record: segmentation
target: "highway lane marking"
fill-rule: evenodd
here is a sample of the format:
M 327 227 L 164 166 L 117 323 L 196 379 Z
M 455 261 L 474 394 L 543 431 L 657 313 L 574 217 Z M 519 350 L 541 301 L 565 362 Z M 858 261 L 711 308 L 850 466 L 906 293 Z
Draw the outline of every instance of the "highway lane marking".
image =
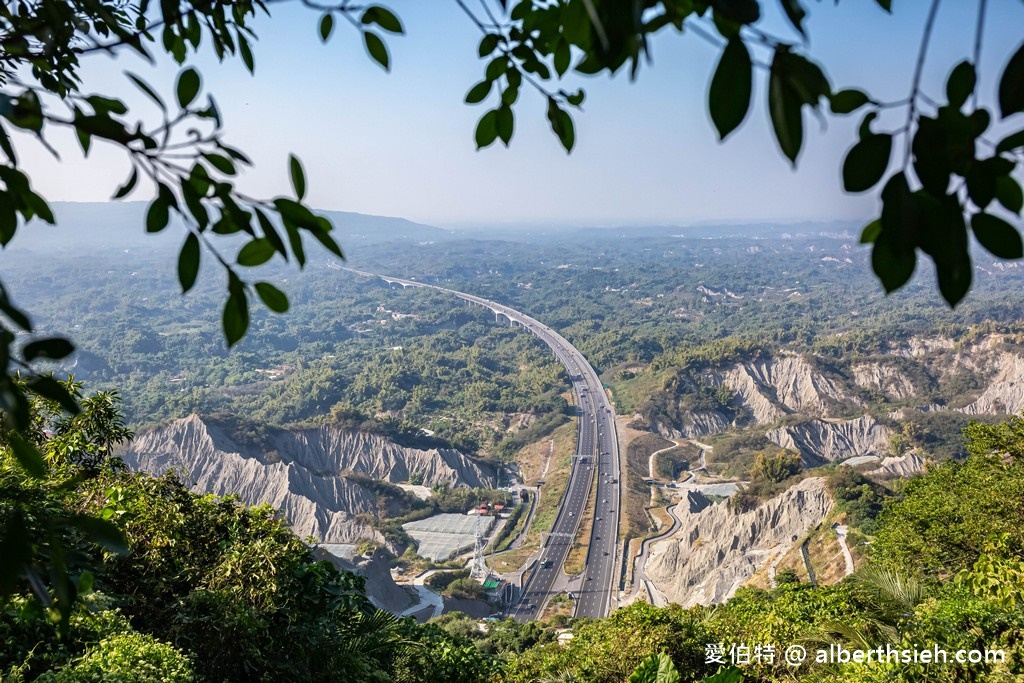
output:
M 550 346 L 556 358 L 572 373 L 570 365 L 579 373 L 578 377 L 571 377 L 571 384 L 580 398 L 579 405 L 592 410 L 600 415 L 594 415 L 593 426 L 587 421 L 586 430 L 580 421 L 580 439 L 586 439 L 587 448 L 593 451 L 593 427 L 599 428 L 599 437 L 603 436 L 603 429 L 610 426 L 608 415 L 612 413 L 595 371 L 582 354 L 566 340 L 548 326 L 511 308 L 481 297 L 414 280 L 385 276 L 349 268 L 342 269 L 362 275 L 381 278 L 390 284 L 397 283 L 401 285 L 434 289 L 489 308 L 497 315 L 501 315 L 533 332 Z M 602 563 L 602 568 L 597 575 L 601 580 L 611 567 L 611 563 Z M 578 468 L 574 466 L 571 481 L 582 486 L 577 480 L 578 475 L 583 478 Z M 600 475 L 603 463 L 599 456 L 596 471 Z M 618 463 L 612 460 L 612 473 L 618 473 Z M 583 400 L 582 393 L 591 389 L 593 393 Z M 618 452 L 617 445 L 613 442 L 609 449 Z M 600 393 L 601 398 L 600 405 L 593 399 Z M 616 484 L 615 490 L 621 493 L 620 485 Z M 528 585 L 532 584 L 533 578 L 537 575 L 532 575 Z M 559 511 L 559 517 L 564 507 L 564 502 Z M 582 511 L 582 505 L 577 505 L 578 510 Z M 599 447 L 603 439 L 598 438 Z M 613 426 L 608 430 L 612 432 Z

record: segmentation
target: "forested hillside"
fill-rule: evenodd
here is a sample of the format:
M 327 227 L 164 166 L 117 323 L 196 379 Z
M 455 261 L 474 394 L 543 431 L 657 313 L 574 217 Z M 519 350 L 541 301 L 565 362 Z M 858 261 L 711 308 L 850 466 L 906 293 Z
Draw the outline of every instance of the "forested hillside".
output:
M 744 589 L 720 608 L 653 608 L 640 602 L 605 619 L 577 621 L 568 645 L 558 644 L 549 628 L 538 624 L 492 623 L 483 630 L 455 616 L 422 627 L 370 608 L 358 579 L 312 559 L 307 549 L 265 508 L 245 508 L 232 500 L 191 494 L 173 477 L 153 478 L 120 470 L 108 454 L 109 443 L 125 437 L 112 397 L 89 398 L 86 412 L 74 419 L 58 416 L 56 407 L 35 403 L 36 412 L 56 427 L 55 436 L 38 435 L 38 446 L 51 458 L 51 472 L 43 479 L 30 478 L 16 465 L 5 442 L 2 454 L 0 522 L 32 541 L 28 577 L 47 570 L 63 577 L 54 602 L 42 601 L 32 582 L 6 575 L 0 614 L 0 669 L 8 680 L 249 681 L 253 680 L 444 681 L 624 680 L 651 655 L 664 654 L 663 668 L 677 670 L 680 681 L 699 681 L 722 666 L 708 660 L 710 643 L 727 662 L 737 658 L 735 646 L 782 648 L 877 647 L 988 651 L 983 662 L 841 664 L 803 663 L 797 670 L 779 656 L 740 659 L 743 681 L 762 682 L 811 679 L 825 681 L 1010 681 L 1024 675 L 1021 645 L 1024 641 L 1024 536 L 1024 423 L 1019 418 L 993 427 L 974 423 L 966 430 L 968 457 L 963 463 L 948 462 L 914 480 L 881 511 L 869 562 L 839 586 L 818 587 L 790 578 L 772 590 Z M 97 536 L 82 513 L 111 520 L 123 536 Z
M 17 298 L 38 300 L 40 332 L 73 333 L 82 348 L 70 370 L 96 387 L 123 388 L 129 419 L 136 425 L 199 412 L 243 413 L 275 425 L 314 420 L 336 408 L 428 429 L 466 449 L 493 453 L 510 433 L 543 417 L 538 433 L 558 424 L 565 378 L 544 347 L 530 335 L 496 325 L 490 315 L 431 290 L 395 288 L 320 264 L 303 273 L 281 268 L 267 275 L 291 297 L 292 309 L 285 317 L 254 310 L 253 333 L 232 353 L 227 355 L 219 335 L 218 283 L 200 277 L 200 286 L 183 300 L 175 291 L 172 274 L 158 255 L 99 252 L 80 259 L 56 253 L 47 262 L 5 258 Z M 881 356 L 913 337 L 939 337 L 958 343 L 980 324 L 995 332 L 1024 316 L 1015 292 L 1022 277 L 1012 263 L 979 261 L 973 297 L 951 312 L 933 291 L 926 272 L 894 297 L 879 297 L 864 254 L 840 228 L 803 226 L 771 239 L 760 229 L 718 229 L 714 239 L 697 230 L 586 231 L 556 239 L 525 236 L 503 241 L 480 240 L 474 233 L 441 243 L 406 241 L 355 245 L 349 256 L 352 266 L 418 279 L 485 296 L 519 309 L 562 332 L 612 382 L 639 376 L 637 390 L 623 386 L 616 399 L 625 412 L 641 411 L 675 373 L 704 365 L 718 365 L 781 349 L 827 359 Z M 981 379 L 964 376 L 919 382 L 912 392 L 923 404 L 980 385 Z M 683 379 L 669 389 L 712 404 L 729 396 L 718 387 L 699 387 Z
M 55 465 L 45 482 L 23 476 L 5 452 L 3 524 L 32 538 L 32 572 L 56 571 L 60 598 L 48 606 L 32 597 L 32 584 L 5 579 L 17 595 L 4 603 L 5 671 L 26 681 L 49 669 L 69 681 L 110 666 L 153 666 L 153 679 L 246 680 L 366 680 L 625 680 L 646 657 L 665 652 L 687 681 L 714 674 L 719 665 L 704 662 L 707 642 L 931 642 L 1004 648 L 1007 662 L 970 670 L 974 680 L 1004 680 L 1019 673 L 1021 559 L 1014 529 L 1020 501 L 1019 422 L 995 428 L 973 423 L 966 446 L 959 432 L 973 420 L 994 423 L 1024 408 L 1024 362 L 1017 268 L 980 260 L 971 299 L 952 312 L 934 294 L 925 273 L 896 297 L 879 298 L 862 254 L 841 227 L 802 226 L 783 236 L 749 228 L 680 234 L 675 230 L 568 232 L 563 237 L 446 235 L 444 243 L 367 240 L 349 254 L 351 266 L 478 294 L 521 310 L 564 333 L 600 371 L 629 437 L 621 540 L 628 555 L 669 520 L 673 481 L 699 469 L 711 488 L 691 492 L 682 535 L 663 539 L 645 568 L 654 587 L 683 604 L 728 600 L 716 609 L 653 608 L 637 598 L 639 581 L 628 567 L 623 591 L 633 602 L 606 620 L 570 622 L 558 600 L 543 625 L 477 624 L 450 614 L 425 627 L 371 610 L 357 579 L 316 562 L 267 510 L 252 511 L 231 500 L 194 496 L 179 481 L 117 470 L 107 443 L 83 462 L 71 425 L 37 435 Z M 460 512 L 497 492 L 447 485 L 490 486 L 495 459 L 529 485 L 563 485 L 571 457 L 544 460 L 558 449 L 571 455 L 574 411 L 564 370 L 537 339 L 438 291 L 395 287 L 321 261 L 303 273 L 277 266 L 266 274 L 292 298 L 287 317 L 256 311 L 250 335 L 229 355 L 221 343 L 216 282 L 205 281 L 182 300 L 160 255 L 99 251 L 84 257 L 54 251 L 46 261 L 8 260 L 16 299 L 35 299 L 40 333 L 73 333 L 81 350 L 54 371 L 74 373 L 88 391 L 118 389 L 127 422 L 141 433 L 125 453 L 134 466 L 162 472 L 175 459 L 205 491 L 227 493 L 233 480 L 248 500 L 274 500 L 321 537 L 392 550 L 381 557 L 405 571 L 428 567 L 399 523 L 443 511 Z M 820 680 L 919 680 L 920 668 L 815 668 Z M 99 553 L 76 514 L 99 514 L 119 525 L 132 550 L 125 558 L 115 538 Z M 501 556 L 517 568 L 551 522 L 558 496 L 543 500 L 524 547 Z M 370 461 L 336 460 L 317 441 L 374 444 Z M 747 681 L 791 680 L 788 666 L 763 661 L 742 667 Z M 855 566 L 843 568 L 832 526 L 847 528 Z M 453 574 L 444 599 L 481 596 Z M 395 487 L 434 483 L 427 502 Z M 572 642 L 555 645 L 554 625 L 572 625 Z M 216 655 L 217 644 L 238 641 L 256 647 Z M 952 668 L 933 680 L 961 680 L 968 670 Z M 904 486 L 903 478 L 950 459 Z M 279 472 L 259 489 L 256 472 Z M 342 500 L 353 519 L 337 526 Z M 132 597 L 162 592 L 169 597 L 155 602 Z M 38 517 L 28 501 L 49 500 Z M 501 538 L 510 543 L 522 514 Z M 444 459 L 466 463 L 448 473 Z M 969 517 L 954 512 L 971 500 Z

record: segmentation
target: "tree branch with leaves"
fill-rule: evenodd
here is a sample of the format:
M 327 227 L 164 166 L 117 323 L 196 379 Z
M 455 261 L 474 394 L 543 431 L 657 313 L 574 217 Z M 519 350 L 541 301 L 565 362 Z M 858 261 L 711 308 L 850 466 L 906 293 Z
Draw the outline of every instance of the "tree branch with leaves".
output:
M 999 259 L 1020 259 L 1024 252 L 1019 231 L 1011 222 L 1021 216 L 1024 195 L 1015 176 L 1024 160 L 1024 127 L 994 140 L 988 136 L 995 114 L 978 104 L 977 67 L 983 41 L 987 1 L 979 2 L 973 54 L 953 67 L 946 83 L 944 103 L 926 95 L 921 85 L 922 74 L 941 0 L 931 0 L 907 99 L 882 103 L 860 88 L 834 88 L 824 69 L 806 53 L 807 13 L 802 0 L 775 0 L 800 40 L 795 41 L 773 36 L 761 27 L 766 0 L 532 0 L 481 2 L 482 10 L 473 11 L 463 0 L 456 0 L 483 34 L 478 53 L 488 60 L 484 80 L 469 89 L 467 103 L 484 103 L 496 89 L 499 101 L 481 117 L 476 130 L 477 147 L 486 147 L 499 138 L 507 147 L 512 135 L 513 113 L 520 81 L 527 80 L 547 97 L 550 127 L 568 152 L 575 144 L 574 124 L 566 109 L 582 104 L 583 90 L 571 94 L 549 85 L 566 74 L 614 74 L 626 68 L 634 79 L 649 56 L 650 38 L 671 29 L 686 39 L 689 33 L 722 51 L 709 84 L 707 107 L 720 140 L 724 140 L 746 120 L 753 106 L 752 87 L 757 70 L 767 74 L 767 110 L 780 151 L 795 166 L 803 146 L 805 113 L 824 118 L 826 107 L 835 116 L 863 112 L 858 136 L 842 163 L 843 190 L 861 194 L 882 185 L 880 214 L 863 229 L 860 242 L 872 245 L 872 267 L 888 294 L 902 287 L 914 273 L 919 252 L 934 261 L 940 294 L 953 307 L 965 297 L 971 285 L 970 235 Z M 998 117 L 1008 125 L 1024 111 L 1024 42 L 1009 57 L 998 81 Z M 882 111 L 905 109 L 905 125 L 895 130 L 875 130 Z M 891 12 L 891 0 L 875 0 L 882 11 Z M 901 164 L 893 156 L 900 144 L 905 150 Z M 894 162 L 898 167 L 885 179 Z

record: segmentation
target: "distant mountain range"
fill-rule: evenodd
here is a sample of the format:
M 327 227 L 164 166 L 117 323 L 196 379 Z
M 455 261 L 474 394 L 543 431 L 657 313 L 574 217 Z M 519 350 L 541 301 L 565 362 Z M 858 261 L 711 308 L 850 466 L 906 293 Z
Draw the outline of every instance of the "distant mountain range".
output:
M 39 222 L 21 228 L 7 251 L 87 252 L 96 250 L 105 251 L 113 249 L 143 249 L 150 250 L 177 248 L 183 239 L 183 231 L 180 221 L 172 221 L 168 228 L 156 235 L 145 233 L 144 226 L 148 202 L 99 202 L 95 203 L 53 202 L 52 206 L 58 225 L 52 226 Z M 375 216 L 349 212 L 323 211 L 324 215 L 334 223 L 336 240 L 348 250 L 359 245 L 395 241 L 421 242 L 451 239 L 453 234 L 445 229 L 417 223 L 401 218 Z
M 628 226 L 603 226 L 483 225 L 450 230 L 401 218 L 337 211 L 322 211 L 335 225 L 335 237 L 347 252 L 360 246 L 392 242 L 431 242 L 458 239 L 506 240 L 535 243 L 596 238 L 606 240 L 678 236 L 695 238 L 812 236 L 826 234 L 857 234 L 862 224 L 848 221 L 810 222 L 789 224 L 767 223 L 746 223 L 686 226 L 670 225 Z M 51 206 L 57 219 L 55 227 L 36 222 L 28 229 L 23 227 L 5 251 L 89 252 L 96 250 L 144 250 L 178 249 L 183 238 L 181 222 L 172 219 L 170 227 L 157 235 L 147 234 L 144 227 L 148 201 L 131 202 L 53 202 Z M 227 245 L 230 240 L 219 240 L 218 244 Z

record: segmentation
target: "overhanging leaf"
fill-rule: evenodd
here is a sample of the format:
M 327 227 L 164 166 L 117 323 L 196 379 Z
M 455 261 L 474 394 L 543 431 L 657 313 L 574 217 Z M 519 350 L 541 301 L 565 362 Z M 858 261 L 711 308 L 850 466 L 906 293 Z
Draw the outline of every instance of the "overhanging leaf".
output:
M 496 120 L 496 130 L 498 136 L 506 147 L 508 146 L 514 131 L 514 115 L 511 107 L 503 104 L 497 111 Z
M 326 229 L 315 229 L 310 231 L 314 238 L 331 253 L 344 260 L 345 256 L 340 247 Z
M 863 229 L 859 240 L 861 244 L 874 243 L 881 233 L 882 229 L 881 220 L 875 219 L 867 224 Z
M 1024 148 L 1024 130 L 1020 130 L 1003 138 L 996 146 L 996 153 L 1002 153 L 1018 149 Z
M 553 132 L 555 133 L 567 153 L 571 151 L 574 146 L 574 125 L 572 120 L 568 113 L 559 107 L 557 101 L 552 98 L 548 98 L 548 105 L 547 116 Z
M 322 42 L 326 43 L 329 39 L 332 33 L 334 24 L 333 16 L 329 13 L 325 13 L 322 17 L 319 26 L 319 34 Z
M 891 293 L 904 285 L 912 275 L 916 265 L 916 253 L 912 250 L 896 250 L 889 241 L 880 237 L 876 239 L 872 252 L 872 267 L 882 284 L 887 294 Z
M 771 68 L 769 80 L 769 111 L 775 136 L 785 156 L 794 164 L 802 146 L 802 118 L 800 101 L 787 82 L 787 76 L 784 70 L 785 51 L 777 50 Z
M 198 94 L 200 87 L 200 76 L 197 70 L 191 67 L 183 70 L 178 77 L 176 88 L 176 93 L 179 105 L 183 109 L 189 106 L 195 99 Z
M 997 190 L 997 177 L 994 173 L 991 164 L 981 163 L 974 163 L 966 177 L 968 193 L 973 203 L 979 208 L 983 210 L 995 199 Z
M 35 446 L 26 440 L 18 432 L 11 432 L 8 436 L 9 444 L 16 460 L 25 471 L 32 477 L 40 479 L 46 476 L 47 468 L 44 460 L 41 454 Z
M 1000 204 L 1008 210 L 1019 215 L 1024 207 L 1024 194 L 1019 184 L 1011 176 L 999 176 L 996 180 L 996 197 Z
M 969 61 L 962 61 L 952 71 L 946 83 L 946 94 L 950 105 L 957 109 L 961 108 L 975 88 L 976 78 L 974 66 Z
M 475 132 L 475 141 L 478 150 L 486 147 L 493 143 L 497 136 L 497 114 L 496 110 L 492 110 L 485 113 L 478 122 Z
M 287 262 L 288 259 L 288 252 L 277 230 L 263 211 L 257 207 L 254 208 L 257 218 L 265 237 L 270 241 L 277 253 L 281 254 Z
M 1024 247 L 1019 232 L 1012 226 L 1002 219 L 987 213 L 978 213 L 971 217 L 971 228 L 979 242 L 984 248 L 997 257 L 1005 259 L 1019 259 L 1024 257 Z
M 231 291 L 223 309 L 222 323 L 226 341 L 229 348 L 238 343 L 244 336 L 249 324 L 248 301 L 243 288 L 239 286 Z
M 125 74 L 137 88 L 153 101 L 162 111 L 166 109 L 166 105 L 156 92 L 140 77 L 130 72 L 125 72 Z
M 59 360 L 65 358 L 73 353 L 75 349 L 74 345 L 68 340 L 63 338 L 54 337 L 34 341 L 25 345 L 22 352 L 24 359 L 28 362 L 39 359 Z
M 476 104 L 484 100 L 490 92 L 493 86 L 493 82 L 485 79 L 476 84 L 470 89 L 465 98 L 465 104 Z
M 363 24 L 375 24 L 379 26 L 384 30 L 392 33 L 403 34 L 403 29 L 400 20 L 389 10 L 381 6 L 370 6 L 362 15 L 361 20 Z
M 71 525 L 78 529 L 87 539 L 116 554 L 124 556 L 129 554 L 130 550 L 127 540 L 118 527 L 110 521 L 88 516 L 82 515 L 71 519 Z
M 0 246 L 6 246 L 13 238 L 17 231 L 18 225 L 18 216 L 15 204 L 12 200 L 10 194 L 6 192 L 0 192 Z
M 478 54 L 481 58 L 486 57 L 493 53 L 498 46 L 501 38 L 499 34 L 489 33 L 484 36 L 481 40 L 478 47 Z
M 161 196 L 159 196 L 151 202 L 147 211 L 146 222 L 146 231 L 150 233 L 159 232 L 166 228 L 169 221 L 169 207 L 167 201 Z
M 79 414 L 81 409 L 74 397 L 65 386 L 52 377 L 44 376 L 35 376 L 26 381 L 29 390 L 46 399 L 57 402 L 64 410 L 73 415 Z
M 248 41 L 239 33 L 238 40 L 238 46 L 240 55 L 245 66 L 250 73 L 254 75 L 254 57 Z
M 306 181 L 301 163 L 297 157 L 290 155 L 289 162 L 289 167 L 291 182 L 297 198 L 300 202 L 304 198 L 306 190 Z
M 365 47 L 371 58 L 383 67 L 388 72 L 390 68 L 388 51 L 382 39 L 376 34 L 366 30 L 363 34 Z
M 28 332 L 32 331 L 31 323 L 25 313 L 11 303 L 9 299 L 6 290 L 0 281 L 0 312 L 3 312 L 12 322 L 23 330 Z
M 205 153 L 201 156 L 216 169 L 225 175 L 232 176 L 237 173 L 237 169 L 233 161 L 228 157 L 223 155 L 212 153 Z
M 1024 42 L 1011 57 L 1004 70 L 1000 80 L 998 96 L 1002 118 L 1005 118 L 1015 113 L 1024 111 Z
M 201 258 L 200 244 L 197 236 L 190 232 L 186 238 L 179 254 L 177 269 L 179 282 L 182 288 L 182 293 L 188 292 L 195 284 L 199 270 Z
M 283 292 L 273 285 L 267 282 L 256 282 L 255 289 L 259 297 L 268 308 L 277 313 L 283 313 L 287 312 L 289 305 L 287 297 Z
M 892 143 L 892 136 L 888 134 L 876 134 L 860 140 L 850 149 L 844 161 L 842 172 L 844 189 L 849 192 L 863 192 L 875 186 L 881 179 L 888 165 L 891 153 Z
M 830 97 L 830 105 L 831 111 L 835 114 L 848 114 L 869 103 L 870 100 L 866 93 L 856 89 L 847 89 L 834 93 Z
M 249 267 L 253 267 L 261 265 L 271 259 L 276 252 L 276 250 L 269 240 L 265 238 L 256 238 L 245 244 L 239 252 L 237 259 L 238 265 Z
M 22 508 L 14 507 L 8 515 L 0 537 L 0 557 L 4 558 L 0 565 L 0 596 L 7 596 L 13 593 L 16 587 L 24 569 L 32 561 L 32 543 Z
M 709 107 L 712 120 L 722 141 L 745 120 L 750 107 L 752 82 L 752 65 L 749 53 L 742 39 L 737 37 L 730 40 L 724 50 L 717 66 L 711 83 L 709 95 Z
M 803 20 L 806 16 L 806 12 L 798 0 L 780 0 L 784 11 L 788 19 L 793 26 L 802 36 L 807 37 L 802 25 Z
M 970 260 L 965 258 L 948 264 L 936 262 L 936 271 L 939 289 L 944 299 L 953 307 L 959 303 L 970 289 L 972 278 L 972 266 Z
M 554 54 L 553 64 L 555 68 L 556 73 L 560 76 L 564 75 L 571 63 L 571 50 L 568 42 L 564 38 L 558 41 Z
M 760 11 L 760 7 L 757 0 L 714 0 L 709 3 L 713 8 L 716 14 L 720 14 L 728 20 L 741 24 L 752 24 L 758 21 L 761 15 Z
M 137 182 L 138 177 L 137 168 L 133 166 L 130 176 L 124 184 L 116 192 L 113 199 L 118 199 L 122 198 L 131 192 L 134 188 Z

